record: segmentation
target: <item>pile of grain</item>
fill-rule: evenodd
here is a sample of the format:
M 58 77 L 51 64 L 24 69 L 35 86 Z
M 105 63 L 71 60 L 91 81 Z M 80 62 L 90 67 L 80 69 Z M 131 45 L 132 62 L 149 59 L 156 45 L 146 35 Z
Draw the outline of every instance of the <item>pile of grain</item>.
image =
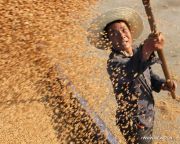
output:
M 89 16 L 89 7 L 95 4 L 95 0 L 90 0 L 86 1 L 80 0 L 62 0 L 56 1 L 52 0 L 48 1 L 38 0 L 32 0 L 28 1 L 22 0 L 12 0 L 8 1 L 0 1 L 0 56 L 0 79 L 1 85 L 0 89 L 1 93 L 0 102 L 0 117 L 1 121 L 0 125 L 0 141 L 3 143 L 19 143 L 23 142 L 28 143 L 58 143 L 59 140 L 63 139 L 64 134 L 60 136 L 60 128 L 57 133 L 53 130 L 57 128 L 53 123 L 57 120 L 56 115 L 51 111 L 54 110 L 53 104 L 57 105 L 56 96 L 57 92 L 61 94 L 57 96 L 71 98 L 68 92 L 63 89 L 52 88 L 50 92 L 47 86 L 47 82 L 53 82 L 55 77 L 47 77 L 47 75 L 53 66 L 58 62 L 67 75 L 69 73 L 71 79 L 75 75 L 69 67 L 68 60 L 73 61 L 73 57 L 78 59 L 73 62 L 78 64 L 72 67 L 73 68 L 77 67 L 73 71 L 80 72 L 76 70 L 81 68 L 77 61 L 79 61 L 77 50 L 87 51 L 84 49 L 85 43 L 85 32 L 81 25 Z M 84 115 L 85 112 L 79 108 L 80 113 L 79 116 L 84 116 L 85 130 L 88 126 L 85 122 L 89 120 L 91 124 L 87 130 L 89 132 L 94 132 L 90 136 L 86 136 L 86 138 L 92 136 L 89 140 L 97 141 L 99 136 L 103 142 L 103 136 L 98 135 L 99 130 L 91 121 L 89 117 Z M 68 111 L 61 109 L 64 113 L 73 110 L 72 104 L 74 104 L 79 107 L 77 102 L 74 99 L 65 101 L 70 105 Z M 49 99 L 43 100 L 49 95 L 55 98 L 54 102 L 50 102 Z M 67 127 L 71 125 L 64 125 L 67 130 L 72 131 L 74 130 Z M 63 107 L 64 101 L 60 100 L 59 104 Z M 77 134 L 78 128 L 71 133 Z M 67 120 L 62 117 L 58 120 Z M 83 133 L 84 128 L 79 132 Z M 82 121 L 80 126 L 83 126 Z M 79 83 L 83 83 L 80 80 Z M 66 95 L 62 95 L 63 92 Z

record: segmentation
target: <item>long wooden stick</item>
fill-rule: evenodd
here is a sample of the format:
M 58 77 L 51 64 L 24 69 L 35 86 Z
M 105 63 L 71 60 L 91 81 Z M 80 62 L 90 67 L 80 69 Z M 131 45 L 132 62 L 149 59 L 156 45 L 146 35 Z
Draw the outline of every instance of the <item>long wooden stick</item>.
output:
M 157 31 L 157 29 L 154 17 L 152 11 L 150 4 L 150 0 L 142 0 L 143 4 L 145 8 L 146 13 L 148 17 L 149 25 L 150 23 L 150 28 L 152 33 L 156 33 Z M 165 77 L 167 81 L 171 79 L 171 77 L 167 67 L 167 65 L 163 51 L 164 50 L 161 50 L 157 51 L 159 57 L 162 62 L 162 64 L 161 64 Z M 175 99 L 176 97 L 176 95 L 174 91 L 171 91 L 172 98 Z M 171 83 L 167 83 L 170 85 L 171 85 Z

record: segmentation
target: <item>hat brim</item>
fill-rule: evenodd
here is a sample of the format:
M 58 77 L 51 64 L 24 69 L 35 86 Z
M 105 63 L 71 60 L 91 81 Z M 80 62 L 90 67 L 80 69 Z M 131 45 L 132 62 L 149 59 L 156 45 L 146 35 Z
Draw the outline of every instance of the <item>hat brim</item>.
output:
M 104 47 L 104 42 L 102 36 L 103 34 L 104 36 L 104 29 L 107 24 L 114 21 L 118 20 L 122 20 L 127 22 L 130 27 L 133 40 L 136 40 L 141 34 L 143 30 L 143 23 L 142 19 L 138 13 L 132 9 L 130 8 L 123 7 L 119 7 L 109 11 L 101 15 L 94 20 L 90 26 L 90 27 L 88 30 L 88 39 L 92 45 L 93 44 L 96 47 L 101 49 L 105 49 L 106 47 L 105 45 Z

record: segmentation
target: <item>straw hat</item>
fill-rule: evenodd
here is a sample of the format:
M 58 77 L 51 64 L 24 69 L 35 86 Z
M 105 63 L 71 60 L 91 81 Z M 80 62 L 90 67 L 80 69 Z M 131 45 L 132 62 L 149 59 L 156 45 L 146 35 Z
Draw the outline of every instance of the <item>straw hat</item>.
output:
M 139 14 L 134 10 L 130 8 L 124 7 L 119 7 L 106 12 L 107 13 L 104 13 L 95 19 L 90 26 L 88 30 L 88 39 L 92 45 L 93 45 L 98 48 L 102 49 L 106 49 L 108 46 L 107 42 L 104 38 L 103 36 L 104 34 L 104 29 L 108 23 L 112 22 L 116 20 L 122 20 L 126 21 L 129 25 L 130 27 L 133 40 L 137 39 L 139 37 L 143 30 L 143 23 L 141 18 Z

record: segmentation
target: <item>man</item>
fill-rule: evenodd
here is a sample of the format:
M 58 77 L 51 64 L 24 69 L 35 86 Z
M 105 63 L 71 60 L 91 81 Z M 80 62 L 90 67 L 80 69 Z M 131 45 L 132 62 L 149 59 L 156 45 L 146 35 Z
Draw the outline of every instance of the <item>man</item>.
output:
M 105 43 L 109 42 L 112 51 L 109 57 L 107 68 L 111 80 L 113 85 L 114 91 L 118 105 L 117 114 L 116 112 L 117 123 L 128 144 L 148 144 L 152 143 L 152 134 L 154 118 L 154 101 L 152 93 L 153 90 L 159 92 L 161 89 L 170 91 L 176 89 L 175 82 L 172 81 L 172 85 L 170 86 L 163 80 L 153 73 L 150 66 L 159 61 L 155 56 L 153 52 L 163 49 L 164 43 L 164 38 L 161 33 L 151 34 L 149 36 L 138 48 L 133 48 L 133 40 L 139 36 L 142 31 L 143 26 L 142 21 L 140 17 L 134 10 L 127 8 L 119 8 L 110 11 L 102 15 L 98 19 L 95 23 L 97 27 L 96 32 L 104 31 L 106 36 L 98 35 L 99 39 L 104 42 L 94 41 L 92 42 L 98 43 L 98 44 L 107 46 Z M 98 46 L 96 43 L 96 48 Z

